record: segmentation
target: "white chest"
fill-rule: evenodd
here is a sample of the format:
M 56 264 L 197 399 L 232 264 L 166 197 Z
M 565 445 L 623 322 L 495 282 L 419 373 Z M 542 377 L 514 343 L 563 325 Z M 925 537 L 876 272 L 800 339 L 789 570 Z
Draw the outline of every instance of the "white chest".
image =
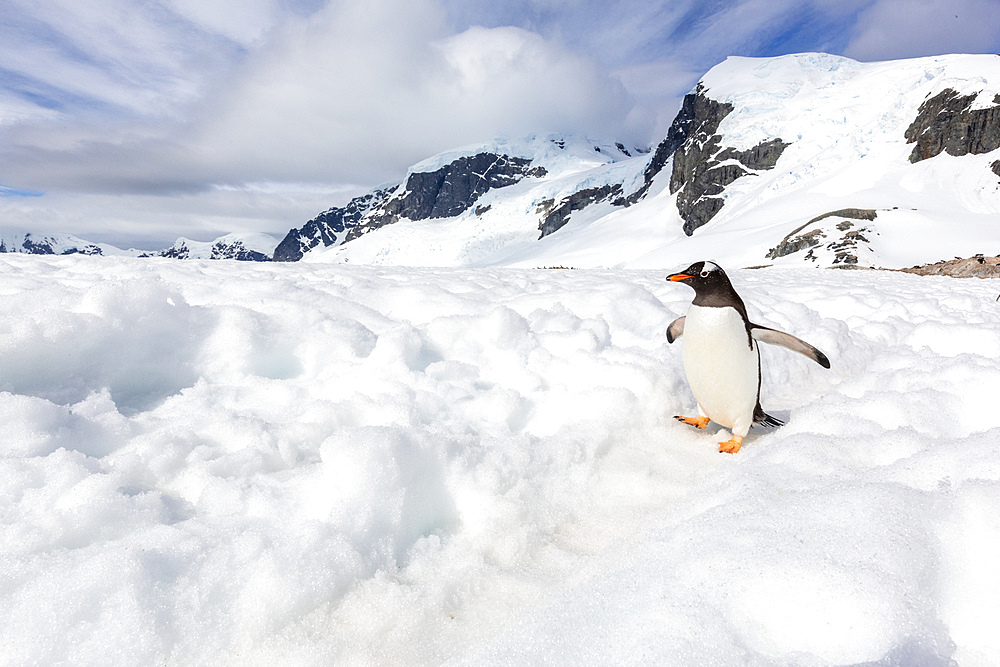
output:
M 755 341 L 749 338 L 742 317 L 734 308 L 703 307 L 691 305 L 687 313 L 682 341 L 685 373 L 692 392 L 700 407 L 711 420 L 745 434 L 752 422 L 753 412 L 758 400 L 759 382 L 759 354 Z

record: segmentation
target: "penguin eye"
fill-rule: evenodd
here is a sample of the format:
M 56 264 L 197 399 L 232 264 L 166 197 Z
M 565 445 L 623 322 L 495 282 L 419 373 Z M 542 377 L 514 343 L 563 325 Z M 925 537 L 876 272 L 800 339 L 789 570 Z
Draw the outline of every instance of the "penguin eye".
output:
M 709 273 L 710 272 L 706 269 L 701 272 L 701 277 L 708 277 Z

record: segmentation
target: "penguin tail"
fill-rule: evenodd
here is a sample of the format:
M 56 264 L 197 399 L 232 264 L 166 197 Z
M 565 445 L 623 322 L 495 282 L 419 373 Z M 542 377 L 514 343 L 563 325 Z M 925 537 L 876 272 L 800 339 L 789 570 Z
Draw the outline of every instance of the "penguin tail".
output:
M 760 425 L 770 427 L 776 427 L 784 425 L 784 422 L 764 412 L 760 406 L 758 405 L 755 410 L 753 418 L 753 423 L 756 425 Z

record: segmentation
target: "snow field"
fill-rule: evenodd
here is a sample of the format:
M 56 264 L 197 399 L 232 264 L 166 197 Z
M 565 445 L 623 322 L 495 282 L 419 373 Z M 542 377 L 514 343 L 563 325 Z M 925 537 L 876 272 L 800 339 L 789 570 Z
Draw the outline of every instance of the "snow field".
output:
M 0 264 L 0 663 L 435 664 L 531 663 L 668 664 L 843 664 L 868 662 L 989 664 L 1000 648 L 990 625 L 1000 598 L 1000 521 L 992 510 L 1000 499 L 1000 350 L 996 283 L 882 273 L 776 269 L 729 272 L 755 321 L 799 335 L 829 354 L 830 371 L 780 348 L 764 347 L 763 407 L 788 425 L 752 432 L 737 457 L 717 454 L 718 427 L 698 432 L 671 419 L 694 410 L 681 370 L 680 347 L 667 345 L 662 331 L 690 302 L 691 290 L 665 282 L 663 271 L 464 270 L 4 256 Z

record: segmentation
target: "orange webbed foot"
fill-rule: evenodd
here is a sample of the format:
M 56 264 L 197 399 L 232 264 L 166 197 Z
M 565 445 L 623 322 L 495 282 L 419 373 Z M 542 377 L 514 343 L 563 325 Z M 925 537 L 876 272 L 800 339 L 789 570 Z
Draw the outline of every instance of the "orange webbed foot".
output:
M 708 417 L 698 416 L 700 417 L 693 417 L 675 416 L 674 418 L 681 422 L 695 427 L 699 429 L 705 429 L 710 421 Z
M 719 453 L 728 453 L 735 454 L 740 450 L 743 438 L 740 436 L 733 436 L 729 441 L 719 442 Z

